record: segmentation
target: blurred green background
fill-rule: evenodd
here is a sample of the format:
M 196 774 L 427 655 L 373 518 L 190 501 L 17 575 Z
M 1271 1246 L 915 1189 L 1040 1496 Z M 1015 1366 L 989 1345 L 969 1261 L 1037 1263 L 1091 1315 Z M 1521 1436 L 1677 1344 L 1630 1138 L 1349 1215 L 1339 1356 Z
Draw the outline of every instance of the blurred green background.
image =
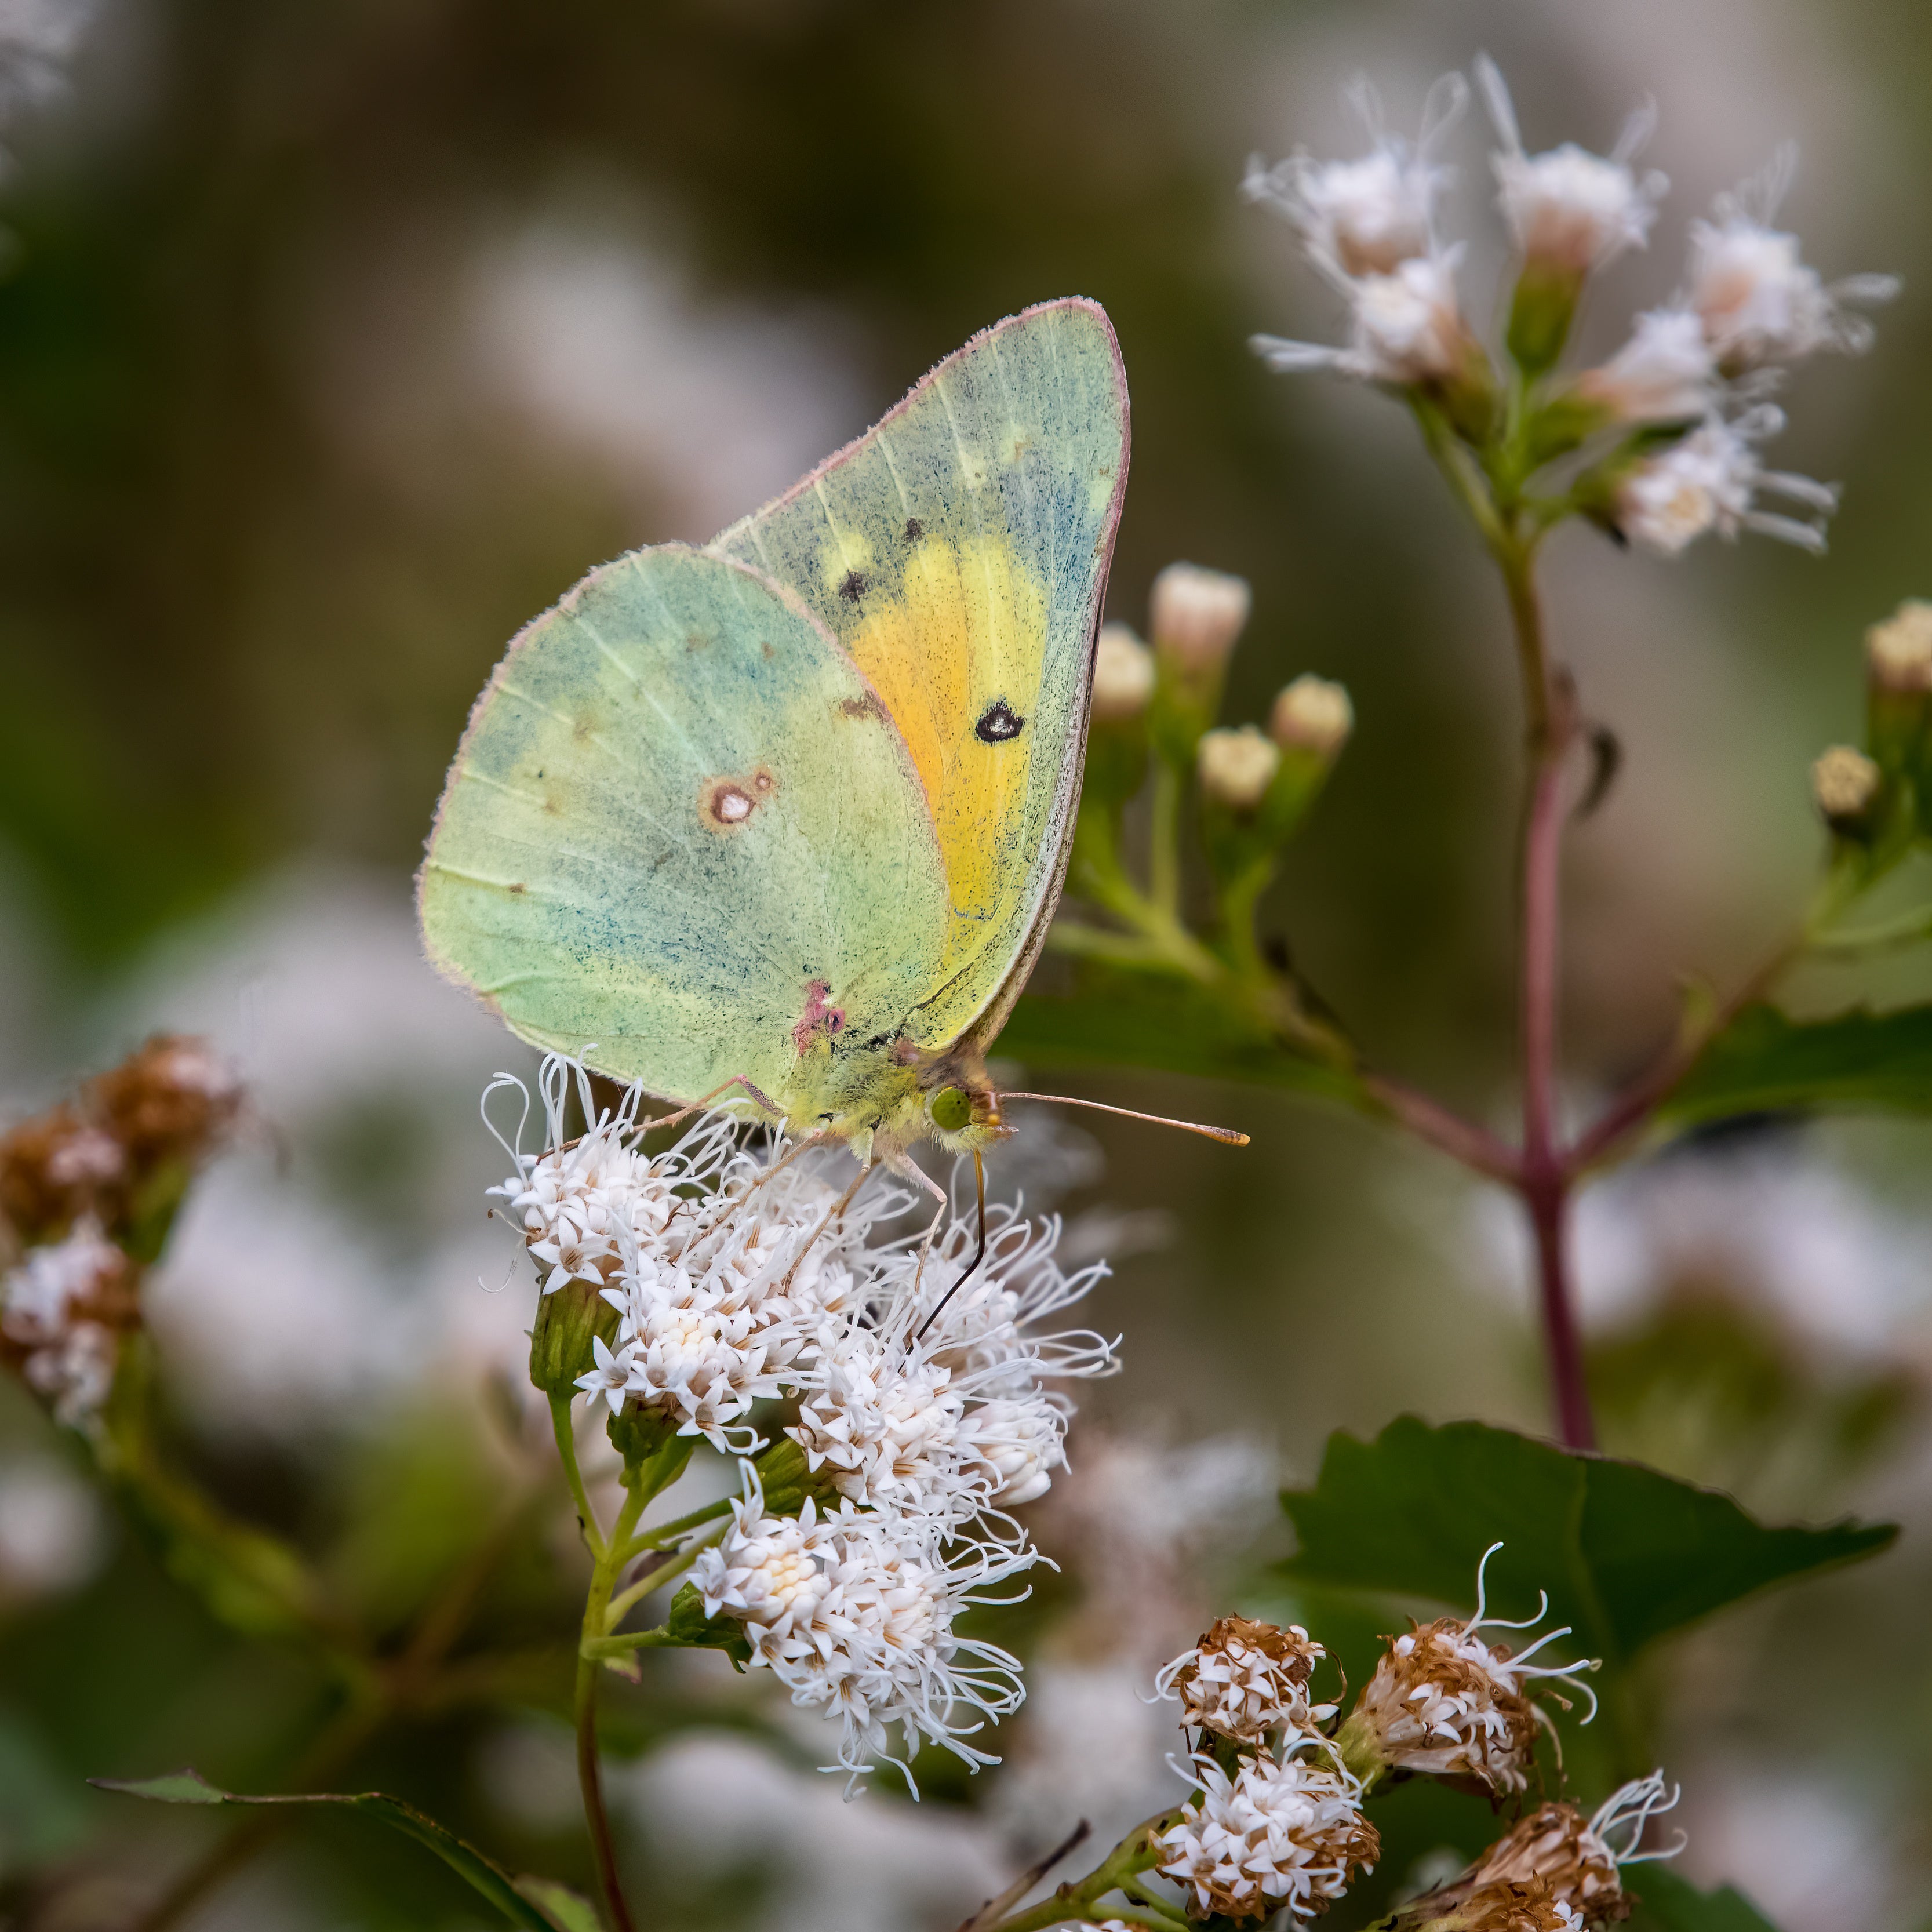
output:
M 154 1321 L 180 1388 L 180 1429 L 200 1469 L 237 1507 L 332 1550 L 341 1586 L 399 1617 L 488 1524 L 506 1451 L 483 1443 L 482 1382 L 528 1318 L 522 1278 L 492 1298 L 512 1258 L 482 1217 L 500 1160 L 474 1097 L 493 1068 L 527 1058 L 416 960 L 407 881 L 465 711 L 510 634 L 590 566 L 640 542 L 704 538 L 863 427 L 973 330 L 1028 302 L 1072 292 L 1112 316 L 1132 391 L 1135 458 L 1108 614 L 1138 625 L 1152 574 L 1177 556 L 1252 580 L 1256 615 L 1235 664 L 1230 722 L 1304 669 L 1342 679 L 1358 735 L 1292 856 L 1272 913 L 1298 958 L 1381 1063 L 1502 1122 L 1511 1061 L 1510 842 L 1516 804 L 1513 673 L 1502 611 L 1401 413 L 1377 397 L 1265 374 L 1244 346 L 1254 330 L 1330 338 L 1333 299 L 1235 189 L 1248 153 L 1360 151 L 1340 94 L 1358 70 L 1410 128 L 1430 79 L 1486 47 L 1503 63 L 1531 146 L 1606 147 L 1646 93 L 1673 192 L 1648 254 L 1626 260 L 1594 296 L 1586 344 L 1606 350 L 1682 266 L 1682 224 L 1788 135 L 1804 166 L 1784 214 L 1826 275 L 1895 269 L 1906 290 L 1869 358 L 1802 371 L 1773 461 L 1846 487 L 1831 555 L 1707 543 L 1676 564 L 1618 554 L 1579 530 L 1554 546 L 1550 601 L 1581 687 L 1626 750 L 1616 794 L 1577 836 L 1566 982 L 1568 1056 L 1579 1106 L 1636 1066 L 1670 1027 L 1684 971 L 1742 971 L 1777 934 L 1818 862 L 1806 760 L 1856 735 L 1862 629 L 1905 596 L 1932 594 L 1932 39 L 1906 0 L 26 0 L 0 11 L 0 1087 L 15 1114 L 164 1024 L 212 1030 L 241 1058 L 258 1095 L 241 1150 L 205 1184 L 157 1289 Z M 916 1812 L 884 1794 L 844 1810 L 796 1733 L 716 1658 L 662 1673 L 620 1722 L 633 1852 L 662 1924 L 680 1927 L 948 1926 L 976 1903 L 1054 1806 L 1128 1817 L 1165 1801 L 1133 1688 L 1278 1548 L 1269 1493 L 1339 1425 L 1371 1430 L 1402 1408 L 1539 1424 L 1543 1414 L 1520 1252 L 1504 1206 L 1424 1154 L 1259 1090 L 1219 1091 L 1122 1074 L 1079 1090 L 1248 1130 L 1245 1155 L 1113 1124 L 1040 1126 L 1024 1168 L 1072 1217 L 1069 1239 L 1118 1262 L 1096 1324 L 1124 1333 L 1127 1370 L 1090 1394 L 1042 1541 L 1069 1560 L 1025 1624 L 1036 1697 L 1012 1760 Z M 1687 1870 L 1735 1880 L 1804 1932 L 1912 1932 L 1932 1923 L 1932 1672 L 1923 1643 L 1932 1372 L 1932 1135 L 1910 1124 L 1732 1132 L 1622 1177 L 1591 1198 L 1579 1235 L 1607 1444 L 1785 1513 L 1901 1516 L 1894 1555 L 1744 1614 L 1681 1648 L 1658 1692 L 1666 1766 L 1686 1783 Z M 288 1660 L 225 1636 L 76 1484 L 76 1466 L 16 1390 L 0 1390 L 0 1895 L 14 1923 L 122 1924 L 200 1835 L 86 1791 L 83 1777 L 200 1768 L 258 1789 L 286 1776 L 321 1693 Z M 447 1815 L 527 1864 L 581 1875 L 543 1646 L 568 1629 L 568 1539 L 554 1522 L 518 1544 L 482 1620 L 491 1642 L 532 1650 L 528 1680 L 373 1748 L 346 1773 Z M 198 1926 L 454 1926 L 481 1922 L 454 1882 L 343 1820 L 292 1833 L 190 1922 Z M 1451 221 L 1480 316 L 1500 257 L 1479 129 L 1465 127 Z M 1886 998 L 1932 993 L 1922 961 L 1870 983 Z M 703 1727 L 662 1750 L 646 1719 L 676 1712 Z

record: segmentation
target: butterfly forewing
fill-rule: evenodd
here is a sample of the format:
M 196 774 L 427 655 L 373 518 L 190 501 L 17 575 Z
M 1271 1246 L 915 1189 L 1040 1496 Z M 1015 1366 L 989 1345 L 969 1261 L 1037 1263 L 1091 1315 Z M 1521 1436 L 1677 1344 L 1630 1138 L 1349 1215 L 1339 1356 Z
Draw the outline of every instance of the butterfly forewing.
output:
M 867 675 L 902 734 L 930 805 L 946 875 L 943 945 L 908 1024 L 922 1045 L 946 1045 L 970 1029 L 982 1041 L 996 1030 L 1032 963 L 1058 890 L 1077 800 L 1090 690 L 1092 644 L 1124 488 L 1129 433 L 1124 377 L 1112 328 L 1098 305 L 1076 299 L 1046 304 L 992 327 L 940 364 L 879 424 L 772 504 L 720 535 L 712 547 L 792 588 Z

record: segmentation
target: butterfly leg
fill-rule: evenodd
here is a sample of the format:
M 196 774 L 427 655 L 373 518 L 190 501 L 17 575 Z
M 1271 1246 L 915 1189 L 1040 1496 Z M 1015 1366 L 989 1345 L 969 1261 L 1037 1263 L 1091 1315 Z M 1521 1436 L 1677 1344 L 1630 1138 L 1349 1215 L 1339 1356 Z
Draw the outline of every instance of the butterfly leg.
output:
M 854 1180 L 818 1226 L 790 1264 L 778 1286 L 778 1293 L 788 1292 L 793 1279 L 806 1255 L 829 1229 L 843 1216 L 875 1165 L 869 1162 L 861 1166 Z
M 664 1116 L 652 1118 L 640 1124 L 652 1129 L 674 1124 L 705 1108 L 734 1085 L 742 1087 L 752 1100 L 767 1113 L 782 1120 L 782 1111 L 746 1076 L 740 1075 L 732 1076 L 695 1102 Z
M 904 1155 L 888 1156 L 888 1164 L 895 1173 L 915 1182 L 935 1198 L 938 1204 L 921 1244 L 914 1286 L 915 1296 L 918 1293 L 925 1266 L 940 1226 L 950 1207 L 950 1198 L 946 1191 L 918 1165 Z

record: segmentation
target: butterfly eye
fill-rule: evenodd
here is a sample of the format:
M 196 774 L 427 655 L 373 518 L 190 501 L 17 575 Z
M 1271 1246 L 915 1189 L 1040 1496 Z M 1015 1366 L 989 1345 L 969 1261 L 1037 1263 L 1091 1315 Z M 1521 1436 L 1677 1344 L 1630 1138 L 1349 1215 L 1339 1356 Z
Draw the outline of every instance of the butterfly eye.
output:
M 973 1114 L 970 1096 L 962 1089 L 950 1086 L 933 1093 L 928 1102 L 928 1112 L 934 1124 L 944 1132 L 958 1132 L 969 1125 Z

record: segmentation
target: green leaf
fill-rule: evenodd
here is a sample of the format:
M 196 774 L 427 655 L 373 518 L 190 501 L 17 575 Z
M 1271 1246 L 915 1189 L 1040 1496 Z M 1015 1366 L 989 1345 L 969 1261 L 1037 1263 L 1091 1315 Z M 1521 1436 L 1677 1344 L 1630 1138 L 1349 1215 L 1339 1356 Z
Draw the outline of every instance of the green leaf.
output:
M 90 1780 L 98 1788 L 164 1803 L 224 1806 L 310 1805 L 341 1807 L 376 1819 L 429 1849 L 494 1904 L 509 1923 L 531 1932 L 583 1932 L 597 1925 L 595 1919 L 560 1918 L 526 1896 L 522 1887 L 544 1886 L 547 1881 L 514 1881 L 502 1868 L 427 1815 L 403 1802 L 381 1793 L 243 1796 L 223 1791 L 190 1768 L 143 1780 Z
M 515 1890 L 544 1914 L 557 1932 L 605 1932 L 596 1909 L 590 1901 L 560 1882 L 526 1875 L 514 1880 Z
M 1477 1566 L 1490 1544 L 1502 1542 L 1486 1573 L 1491 1612 L 1517 1618 L 1534 1610 L 1538 1590 L 1548 1591 L 1552 1623 L 1571 1625 L 1580 1648 L 1616 1668 L 1652 1640 L 1764 1588 L 1875 1554 L 1893 1540 L 1896 1526 L 1843 1522 L 1820 1528 L 1760 1525 L 1731 1498 L 1633 1462 L 1571 1452 L 1505 1429 L 1467 1421 L 1434 1427 L 1412 1416 L 1397 1418 L 1370 1444 L 1339 1431 L 1330 1438 L 1316 1486 L 1282 1496 L 1300 1542 L 1282 1572 L 1310 1582 L 1420 1596 L 1462 1607 L 1473 1603 Z
M 1822 1021 L 1796 1021 L 1770 1005 L 1748 1006 L 1714 1038 L 1660 1111 L 1660 1119 L 1678 1126 L 1751 1112 L 1801 1108 L 1932 1110 L 1932 1004 L 1876 1012 L 1860 1007 Z
M 1136 1067 L 1273 1086 L 1354 1106 L 1364 1104 L 1360 1083 L 1351 1072 L 1292 1051 L 1268 1031 L 1193 982 L 1176 976 L 1128 971 L 1086 962 L 1072 994 L 1030 989 L 1018 1002 L 999 1037 L 999 1052 L 1035 1066 Z
M 675 1594 L 664 1626 L 670 1643 L 690 1647 L 713 1648 L 724 1652 L 741 1668 L 748 1663 L 752 1652 L 740 1623 L 724 1616 L 707 1619 L 704 1611 L 702 1599 L 694 1585 L 687 1581 Z
M 1625 1932 L 1776 1932 L 1771 1923 L 1741 1894 L 1728 1885 L 1710 1892 L 1702 1892 L 1664 1864 L 1653 1862 L 1624 1868 L 1624 1882 L 1627 1893 L 1636 1901 L 1636 1910 L 1626 1924 Z

